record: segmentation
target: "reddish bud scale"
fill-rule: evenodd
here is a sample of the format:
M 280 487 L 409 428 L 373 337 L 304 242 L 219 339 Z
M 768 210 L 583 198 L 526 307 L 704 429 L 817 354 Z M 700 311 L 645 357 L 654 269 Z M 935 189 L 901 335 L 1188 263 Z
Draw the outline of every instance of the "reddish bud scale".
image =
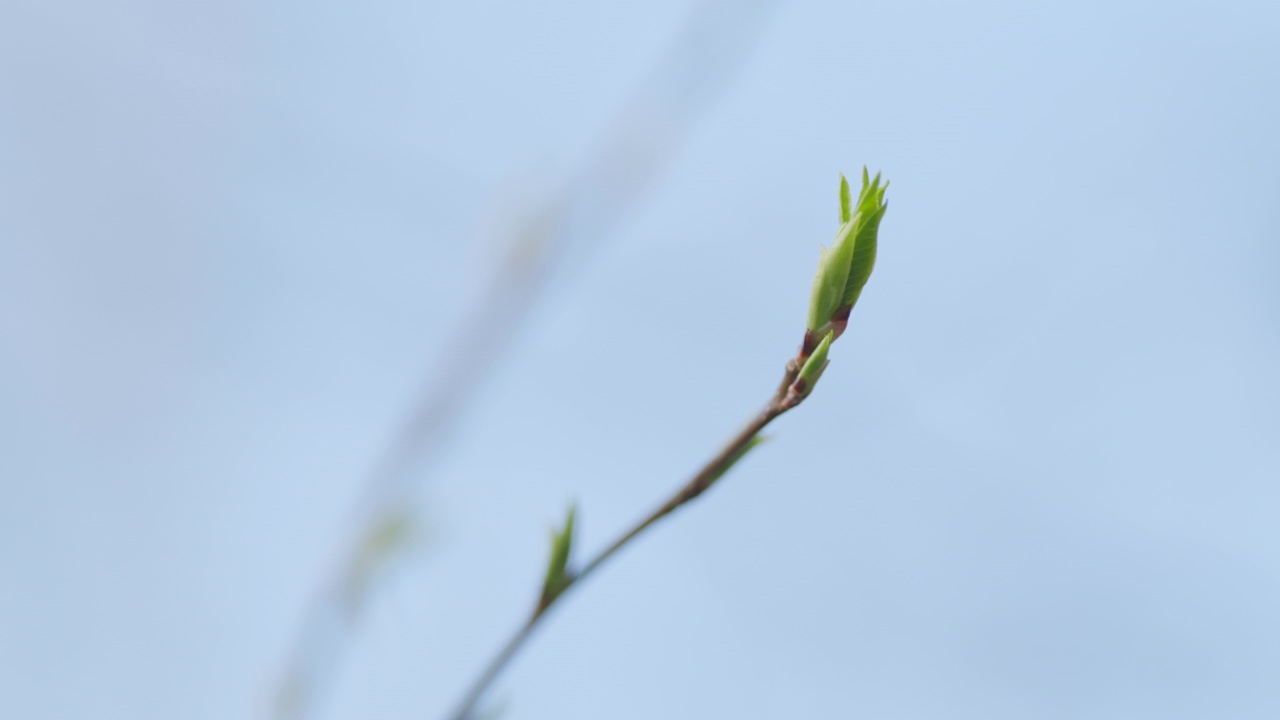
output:
M 814 330 L 807 330 L 798 354 L 797 360 L 801 365 L 808 358 L 821 342 L 821 338 L 825 336 L 827 330 L 834 333 L 833 340 L 839 338 L 846 330 L 853 306 L 846 305 L 837 309 L 831 316 L 829 321 L 821 333 Z
M 805 360 L 809 357 L 819 344 L 820 340 L 814 331 L 808 330 L 805 334 L 803 340 L 797 359 L 797 364 L 802 365 Z
M 839 338 L 843 333 L 847 327 L 848 322 L 853 306 L 851 305 L 846 305 L 839 308 L 832 314 L 830 322 L 834 333 L 834 339 Z

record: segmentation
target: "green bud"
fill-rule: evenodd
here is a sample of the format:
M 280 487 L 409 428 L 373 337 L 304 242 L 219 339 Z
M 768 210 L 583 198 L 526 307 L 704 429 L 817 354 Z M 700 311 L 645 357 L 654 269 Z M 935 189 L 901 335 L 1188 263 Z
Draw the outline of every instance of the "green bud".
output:
M 854 255 L 856 237 L 855 233 L 856 227 L 854 222 L 845 222 L 841 226 L 831 247 L 821 249 L 819 262 L 811 292 L 809 314 L 806 329 L 817 336 L 822 328 L 829 323 L 832 316 L 838 308 L 843 297 Z
M 544 607 L 556 598 L 572 579 L 572 574 L 568 568 L 572 547 L 576 507 L 571 503 L 562 530 L 552 530 L 552 548 L 540 603 Z
M 840 172 L 840 201 L 841 205 L 840 220 L 841 224 L 847 223 L 851 218 L 852 211 L 850 189 L 847 178 Z
M 808 395 L 816 384 L 828 365 L 828 352 L 831 344 L 835 338 L 835 331 L 829 331 L 809 356 L 801 368 L 793 385 L 793 391 L 802 397 Z
M 376 579 L 418 534 L 421 530 L 411 511 L 401 510 L 384 515 L 368 530 L 350 561 L 344 581 L 345 600 L 353 610 L 362 604 L 371 585 Z
M 881 184 L 879 173 L 872 180 L 864 166 L 862 188 L 855 204 L 852 200 L 847 179 L 842 174 L 840 188 L 841 224 L 831 248 L 822 248 L 812 291 L 806 328 L 807 332 L 801 356 L 806 357 L 812 351 L 818 338 L 832 330 L 837 338 L 845 329 L 848 317 L 874 267 L 879 225 L 887 207 L 883 200 L 888 183 Z
M 821 340 L 810 349 L 802 348 L 803 361 L 785 395 L 780 402 L 780 408 L 784 411 L 796 407 L 810 394 L 827 367 L 829 349 L 835 338 L 835 330 L 828 330 Z M 806 346 L 810 335 L 806 334 Z

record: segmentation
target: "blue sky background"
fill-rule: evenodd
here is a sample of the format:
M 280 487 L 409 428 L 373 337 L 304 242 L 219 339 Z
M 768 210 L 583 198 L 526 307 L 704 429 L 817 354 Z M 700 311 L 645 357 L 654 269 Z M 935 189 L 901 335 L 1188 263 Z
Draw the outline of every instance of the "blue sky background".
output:
M 837 173 L 870 165 L 892 179 L 878 265 L 817 393 L 724 483 L 625 552 L 553 615 L 496 689 L 508 718 L 1277 718 L 1280 710 L 1280 161 L 1280 7 L 1267 2 L 793 3 L 778 6 L 737 75 L 692 129 L 659 183 L 623 224 L 572 251 L 425 484 L 423 537 L 369 606 L 317 715 L 322 718 L 438 718 L 529 607 L 543 568 L 547 527 L 577 498 L 584 549 L 597 549 L 681 482 L 766 398 L 800 336 L 817 249 L 835 234 Z M 352 500 L 494 263 L 511 218 L 577 169 L 691 15 L 691 3 L 61 2 L 8 0 L 0 8 L 0 716 L 18 718 L 261 718 L 316 579 L 330 562 Z

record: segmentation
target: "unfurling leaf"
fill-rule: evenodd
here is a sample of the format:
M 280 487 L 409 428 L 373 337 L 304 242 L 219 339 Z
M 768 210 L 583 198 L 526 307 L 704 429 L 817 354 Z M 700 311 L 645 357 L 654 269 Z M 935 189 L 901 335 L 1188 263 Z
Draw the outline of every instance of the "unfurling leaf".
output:
M 841 172 L 840 177 L 840 203 L 841 207 L 840 220 L 841 224 L 847 223 L 851 218 L 852 210 L 850 189 L 847 178 Z
M 834 331 L 829 331 L 803 364 L 792 387 L 792 391 L 797 395 L 802 398 L 810 393 L 825 370 L 828 364 L 828 352 L 835 335 Z
M 576 506 L 571 503 L 562 529 L 552 531 L 552 548 L 540 602 L 544 606 L 554 600 L 572 579 L 573 574 L 569 567 L 573 541 Z
M 819 263 L 811 293 L 807 330 L 816 334 L 829 323 L 832 316 L 838 308 L 844 293 L 855 250 L 855 221 L 849 221 L 842 224 L 831 247 L 821 249 Z
M 840 307 L 853 308 L 874 267 L 878 241 L 878 228 L 888 206 L 884 203 L 884 195 L 889 183 L 881 185 L 879 172 L 872 180 L 868 181 L 864 167 L 864 184 L 859 197 L 855 213 L 855 248 Z

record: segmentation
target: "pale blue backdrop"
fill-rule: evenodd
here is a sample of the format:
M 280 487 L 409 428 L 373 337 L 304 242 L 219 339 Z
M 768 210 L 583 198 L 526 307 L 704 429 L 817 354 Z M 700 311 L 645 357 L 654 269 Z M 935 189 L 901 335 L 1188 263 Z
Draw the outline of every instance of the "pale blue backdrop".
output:
M 577 498 L 585 548 L 594 550 L 679 483 L 766 397 L 799 337 L 817 248 L 835 233 L 837 172 L 880 167 L 891 180 L 879 264 L 817 394 L 723 484 L 622 555 L 552 617 L 496 689 L 507 718 L 1266 719 L 1280 717 L 1280 10 L 1273 2 L 786 2 L 740 31 L 755 38 L 634 211 L 570 252 L 424 483 L 424 533 L 368 605 L 315 714 L 327 720 L 436 719 L 533 601 L 550 524 Z M 0 5 L 0 718 L 262 718 L 317 579 L 330 562 L 351 501 L 495 263 L 509 219 L 580 167 L 694 12 L 692 3 L 6 0 Z

